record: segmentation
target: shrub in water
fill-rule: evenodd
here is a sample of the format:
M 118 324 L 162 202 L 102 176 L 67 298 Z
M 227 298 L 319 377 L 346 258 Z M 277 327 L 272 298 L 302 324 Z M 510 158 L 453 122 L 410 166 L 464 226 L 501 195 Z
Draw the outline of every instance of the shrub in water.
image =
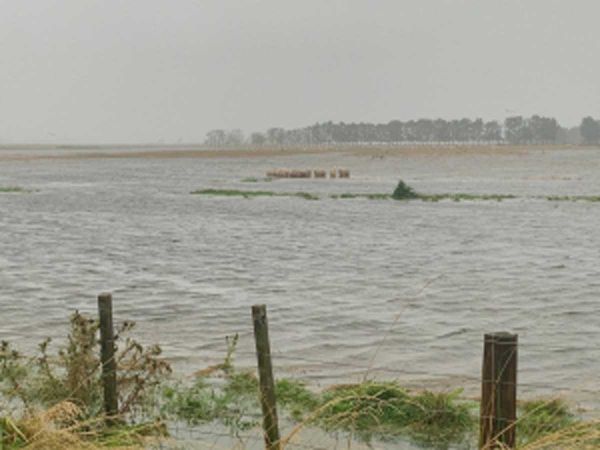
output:
M 407 185 L 404 181 L 400 180 L 391 197 L 396 200 L 413 199 L 420 197 L 411 187 Z

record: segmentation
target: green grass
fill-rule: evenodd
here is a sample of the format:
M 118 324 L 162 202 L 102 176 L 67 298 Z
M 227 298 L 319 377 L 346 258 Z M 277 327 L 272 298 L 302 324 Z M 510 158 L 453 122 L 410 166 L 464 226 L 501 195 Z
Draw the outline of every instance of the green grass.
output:
M 25 193 L 30 192 L 22 187 L 14 186 L 0 187 L 0 193 Z
M 372 200 L 386 200 L 392 198 L 391 194 L 375 193 L 344 193 L 340 194 L 333 194 L 328 197 L 335 199 L 347 199 L 364 198 Z
M 376 193 L 372 193 L 374 194 L 365 194 L 364 197 L 371 200 L 387 200 L 391 198 L 392 198 L 392 196 L 388 194 Z
M 297 380 L 281 379 L 276 382 L 275 390 L 278 404 L 288 411 L 293 419 L 297 421 L 301 421 L 311 412 L 315 410 L 319 407 L 320 401 L 319 395 L 307 389 L 305 383 Z
M 282 192 L 267 191 L 249 190 L 237 190 L 233 189 L 229 190 L 221 189 L 205 189 L 201 190 L 192 191 L 191 194 L 198 195 L 225 196 L 250 198 L 257 197 L 297 197 L 309 200 L 319 200 L 318 196 L 314 194 L 306 192 L 288 192 L 290 193 Z
M 348 199 L 365 198 L 371 200 L 386 200 L 390 199 L 399 200 L 419 200 L 427 202 L 436 202 L 444 200 L 448 200 L 457 202 L 462 201 L 473 201 L 477 200 L 488 201 L 500 201 L 508 199 L 513 199 L 518 198 L 514 195 L 510 194 L 479 194 L 457 193 L 427 194 L 423 194 L 418 192 L 403 181 L 401 179 L 392 194 L 378 193 L 352 193 L 332 194 L 329 198 L 336 199 Z
M 264 182 L 270 182 L 274 180 L 270 177 L 260 178 L 252 177 L 248 177 L 243 179 L 242 178 L 241 182 L 251 183 Z
M 316 195 L 311 193 L 303 192 L 297 192 L 290 195 L 292 196 L 299 197 L 304 199 L 307 200 L 319 200 L 319 196 Z M 282 196 L 288 196 L 287 194 L 283 194 Z
M 434 202 L 445 200 L 449 200 L 457 202 L 462 201 L 473 201 L 477 200 L 492 201 L 501 201 L 507 199 L 514 199 L 518 197 L 510 194 L 479 194 L 457 193 L 427 194 L 419 193 L 405 183 L 404 181 L 400 180 L 391 197 L 396 200 L 404 200 L 419 199 L 423 201 Z
M 520 198 L 512 194 L 487 194 L 453 193 L 425 194 L 418 192 L 401 180 L 400 180 L 392 194 L 380 193 L 352 193 L 330 194 L 328 198 L 335 199 L 352 199 L 363 198 L 371 200 L 386 200 L 390 199 L 406 201 L 407 200 L 420 200 L 426 202 L 436 202 L 445 200 L 457 202 L 464 201 L 494 201 L 498 202 Z M 246 198 L 259 197 L 296 197 L 308 200 L 320 200 L 319 195 L 306 192 L 281 192 L 258 190 L 212 189 L 204 189 L 191 192 L 191 194 L 220 196 L 237 196 Z M 600 196 L 534 196 L 528 198 L 544 199 L 551 201 L 568 201 L 575 202 L 579 201 L 594 202 L 600 202 Z
M 568 201 L 575 202 L 579 201 L 596 202 L 600 202 L 600 196 L 548 196 L 544 198 L 550 201 Z
M 367 383 L 339 386 L 317 393 L 310 390 L 301 381 L 281 379 L 276 382 L 276 393 L 278 410 L 281 418 L 303 426 L 317 427 L 329 432 L 347 432 L 367 442 L 375 438 L 380 439 L 408 438 L 420 444 L 446 444 L 462 442 L 476 431 L 475 403 L 458 400 L 459 391 L 448 393 L 436 393 L 430 392 L 412 393 L 393 382 Z M 258 382 L 253 374 L 232 372 L 227 376 L 224 384 L 212 384 L 202 377 L 189 387 L 172 387 L 165 392 L 170 418 L 194 424 L 217 422 L 229 427 L 232 434 L 255 426 L 260 413 Z
M 198 195 L 228 196 L 241 196 L 246 198 L 253 197 L 269 196 L 273 196 L 278 195 L 274 192 L 270 191 L 249 191 L 245 190 L 225 189 L 203 189 L 191 192 L 191 194 Z
M 518 419 L 516 434 L 520 444 L 526 444 L 534 441 L 545 435 L 570 427 L 575 423 L 575 416 L 571 412 L 565 402 L 559 399 L 539 399 L 529 401 L 521 402 L 518 407 Z
M 424 201 L 432 202 L 436 202 L 442 200 L 449 200 L 457 202 L 462 201 L 474 201 L 478 200 L 489 201 L 500 201 L 508 199 L 514 199 L 518 197 L 510 194 L 478 194 L 456 193 L 455 194 L 449 193 L 443 194 L 432 194 L 428 195 L 424 194 L 419 194 L 418 198 Z
M 367 382 L 354 385 L 344 385 L 325 392 L 323 398 L 325 409 L 319 419 L 319 424 L 328 431 L 343 430 L 349 431 L 367 441 L 373 438 L 386 439 L 397 437 L 408 437 L 422 445 L 432 444 L 445 446 L 451 443 L 459 443 L 469 438 L 475 429 L 476 420 L 472 412 L 477 405 L 458 400 L 459 391 L 448 393 L 435 393 L 427 391 L 419 393 L 413 393 L 392 382 Z

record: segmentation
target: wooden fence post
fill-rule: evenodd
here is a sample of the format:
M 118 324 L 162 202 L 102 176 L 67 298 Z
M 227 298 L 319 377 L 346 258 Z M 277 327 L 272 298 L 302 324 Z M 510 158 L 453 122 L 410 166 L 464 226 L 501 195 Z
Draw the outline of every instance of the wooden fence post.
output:
M 117 372 L 115 356 L 114 331 L 113 327 L 112 306 L 112 295 L 109 293 L 103 293 L 98 296 L 98 304 L 100 327 L 101 358 L 102 368 L 102 377 L 104 397 L 104 408 L 108 422 L 114 421 L 118 412 L 117 379 Z
M 502 448 L 514 449 L 516 444 L 515 422 L 516 418 L 517 376 L 517 357 L 518 335 L 502 332 L 484 335 L 484 348 L 482 372 L 482 388 L 480 422 L 480 449 L 487 450 Z
M 263 426 L 266 450 L 280 450 L 280 434 L 279 434 L 274 381 L 268 332 L 267 314 L 265 305 L 253 305 L 252 312 L 258 367 L 260 391 L 260 398 L 263 414 Z

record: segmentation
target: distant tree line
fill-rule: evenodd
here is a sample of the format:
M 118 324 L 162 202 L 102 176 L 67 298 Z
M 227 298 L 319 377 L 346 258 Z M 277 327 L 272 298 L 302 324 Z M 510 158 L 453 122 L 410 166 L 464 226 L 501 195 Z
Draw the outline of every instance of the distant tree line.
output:
M 534 115 L 530 117 L 514 116 L 506 118 L 503 122 L 464 118 L 456 120 L 432 119 L 424 119 L 405 121 L 394 120 L 387 123 L 335 123 L 330 121 L 296 129 L 271 128 L 264 132 L 255 132 L 246 137 L 241 130 L 213 130 L 208 133 L 204 144 L 215 147 L 229 147 L 247 144 L 255 145 L 304 146 L 314 145 L 379 143 L 384 144 L 407 143 L 455 144 L 460 143 L 491 144 L 600 144 L 600 122 L 591 117 L 584 118 L 579 127 L 567 128 L 560 126 L 555 118 Z

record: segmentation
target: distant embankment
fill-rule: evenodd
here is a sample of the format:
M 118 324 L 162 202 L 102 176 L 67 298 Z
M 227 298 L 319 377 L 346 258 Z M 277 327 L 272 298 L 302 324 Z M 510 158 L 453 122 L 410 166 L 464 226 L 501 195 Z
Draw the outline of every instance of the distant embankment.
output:
M 345 144 L 333 145 L 252 147 L 254 146 L 245 146 L 226 148 L 213 148 L 202 145 L 142 146 L 0 146 L 0 161 L 86 159 L 121 158 L 121 159 L 140 158 L 257 158 L 335 153 L 342 155 L 377 158 L 392 157 L 447 157 L 469 155 L 483 155 L 490 156 L 516 154 L 524 154 L 541 151 L 585 150 L 594 149 L 600 150 L 599 146 L 571 145 L 477 145 L 473 144 L 441 145 L 429 144 L 404 144 L 400 145 L 382 144 L 363 144 L 359 145 Z

